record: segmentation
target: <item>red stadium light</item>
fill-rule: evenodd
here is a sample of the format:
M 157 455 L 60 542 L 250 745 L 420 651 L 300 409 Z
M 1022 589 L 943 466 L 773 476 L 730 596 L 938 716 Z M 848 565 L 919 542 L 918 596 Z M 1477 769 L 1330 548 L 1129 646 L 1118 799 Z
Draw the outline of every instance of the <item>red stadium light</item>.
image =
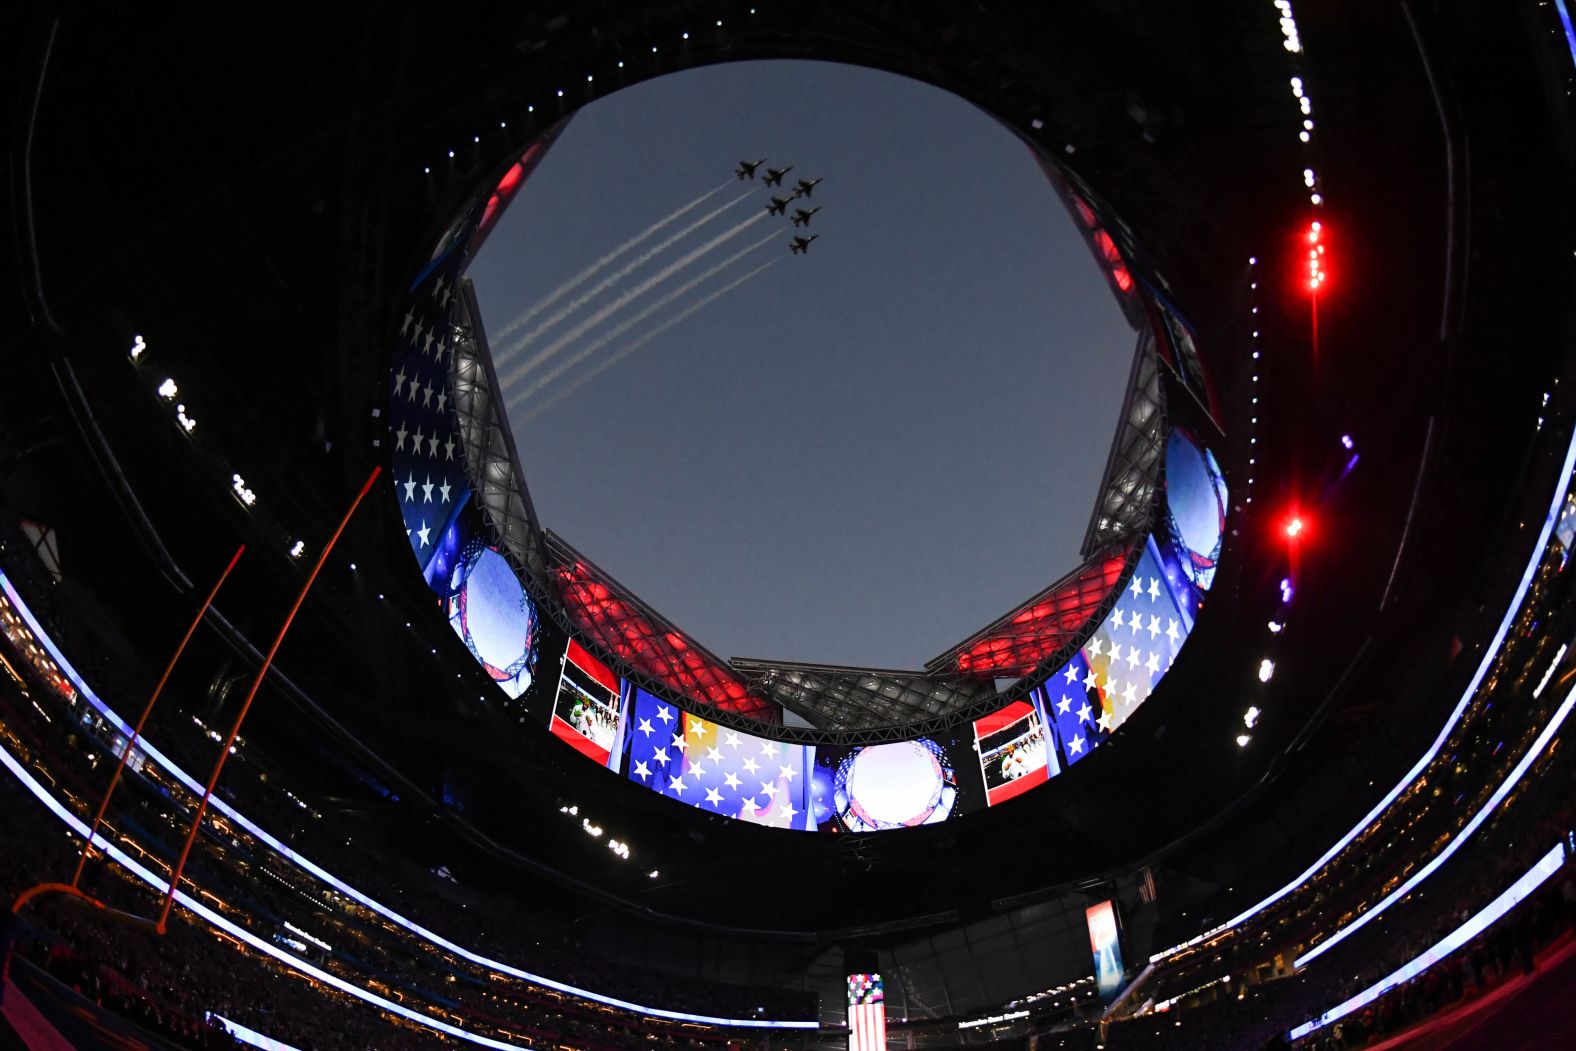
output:
M 1296 541 L 1303 537 L 1307 529 L 1307 522 L 1301 515 L 1293 513 L 1285 522 L 1283 526 L 1283 533 L 1288 540 Z
M 1328 276 L 1324 269 L 1326 250 L 1323 240 L 1325 234 L 1323 224 L 1318 220 L 1312 220 L 1309 225 L 1305 237 L 1308 248 L 1307 261 L 1306 287 L 1311 294 L 1317 292 L 1327 280 Z

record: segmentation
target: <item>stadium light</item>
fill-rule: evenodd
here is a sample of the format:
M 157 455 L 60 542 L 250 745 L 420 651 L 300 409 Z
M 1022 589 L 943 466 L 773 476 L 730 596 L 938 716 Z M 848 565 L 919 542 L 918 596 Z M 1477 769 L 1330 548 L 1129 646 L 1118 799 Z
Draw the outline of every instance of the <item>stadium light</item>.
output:
M 1323 265 L 1326 253 L 1324 226 L 1319 220 L 1313 220 L 1309 225 L 1305 237 L 1308 248 L 1307 288 L 1311 292 L 1317 292 L 1327 280 L 1328 276 Z M 1312 169 L 1305 169 L 1304 176 L 1309 188 L 1314 186 Z M 1319 194 L 1315 193 L 1312 198 L 1318 198 Z M 1315 204 L 1322 203 L 1316 199 Z
M 1291 540 L 1296 540 L 1301 537 L 1307 528 L 1305 520 L 1299 515 L 1294 514 L 1285 523 L 1283 530 L 1286 537 Z
M 178 393 L 178 387 L 173 378 L 167 378 L 157 387 L 157 392 L 166 399 L 173 401 L 176 397 Z
M 1258 671 L 1258 677 L 1260 682 L 1267 683 L 1273 676 L 1275 668 L 1274 661 L 1266 657 L 1261 660 Z
M 1248 729 L 1252 729 L 1256 724 L 1259 717 L 1262 713 L 1256 706 L 1251 706 L 1244 714 L 1243 720 L 1245 725 Z
M 1247 734 L 1241 734 L 1236 737 L 1236 742 L 1239 747 L 1246 747 L 1251 741 L 1251 736 Z
M 129 354 L 132 361 L 136 362 L 146 350 L 147 346 L 143 336 L 139 334 L 134 336 L 132 344 L 130 348 Z

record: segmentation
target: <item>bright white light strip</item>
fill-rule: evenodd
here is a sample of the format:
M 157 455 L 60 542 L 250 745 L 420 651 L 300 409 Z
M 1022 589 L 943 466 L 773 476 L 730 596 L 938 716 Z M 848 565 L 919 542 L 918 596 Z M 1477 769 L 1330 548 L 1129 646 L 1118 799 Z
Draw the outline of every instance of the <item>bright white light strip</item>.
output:
M 1157 962 L 1239 925 L 1299 888 L 1366 829 L 1422 772 L 1436 757 L 1459 722 L 1467 706 L 1497 655 L 1509 628 L 1520 608 L 1543 556 L 1576 465 L 1576 435 L 1573 435 L 1562 466 L 1554 497 L 1528 564 L 1494 637 L 1468 686 L 1433 742 L 1416 763 L 1374 807 L 1301 874 L 1276 891 L 1238 915 L 1213 929 L 1150 957 L 1150 962 Z
M 1538 698 L 1546 687 L 1557 667 L 1567 652 L 1568 644 L 1562 644 L 1546 670 L 1539 683 L 1532 693 L 1534 699 Z
M 1408 879 L 1368 911 L 1302 956 L 1294 961 L 1294 967 L 1299 969 L 1350 936 L 1409 892 L 1435 871 L 1467 841 L 1513 789 L 1560 728 L 1576 700 L 1576 688 L 1573 688 L 1528 750 L 1499 787 L 1484 805 L 1438 855 L 1420 868 Z
M 1290 1030 L 1288 1038 L 1294 1041 L 1369 1004 L 1392 988 L 1412 979 L 1456 949 L 1467 943 L 1529 895 L 1564 866 L 1564 845 L 1557 842 L 1537 863 L 1491 903 L 1428 950 L 1378 982 L 1319 1016 Z
M 467 1031 L 384 998 L 286 952 L 254 934 L 182 891 L 176 891 L 175 898 L 181 905 L 228 934 L 273 957 L 289 967 L 377 1007 L 459 1039 L 496 1049 L 531 1048 L 530 1044 L 511 1044 Z M 0 763 L 7 767 L 19 781 L 78 835 L 86 837 L 88 826 L 56 800 L 26 771 L 4 747 L 0 745 Z M 117 863 L 162 894 L 168 890 L 169 883 L 98 834 L 94 839 L 95 844 Z
M 266 1036 L 214 1012 L 206 1012 L 205 1019 L 216 1020 L 233 1037 L 243 1043 L 270 1051 L 299 1051 L 292 1046 Z
M 210 806 L 218 809 L 284 858 L 368 908 L 434 944 L 483 967 L 571 995 L 653 1017 L 728 1027 L 818 1029 L 818 1021 L 742 1019 L 693 1014 L 644 1006 L 540 976 L 471 951 L 427 929 L 372 899 L 296 852 L 242 815 L 217 794 L 210 797 Z M 15 590 L 6 574 L 0 569 L 0 588 L 65 675 L 97 711 L 129 738 L 132 728 L 93 693 L 44 631 Z M 198 795 L 203 794 L 203 787 L 144 738 L 138 737 L 138 749 Z

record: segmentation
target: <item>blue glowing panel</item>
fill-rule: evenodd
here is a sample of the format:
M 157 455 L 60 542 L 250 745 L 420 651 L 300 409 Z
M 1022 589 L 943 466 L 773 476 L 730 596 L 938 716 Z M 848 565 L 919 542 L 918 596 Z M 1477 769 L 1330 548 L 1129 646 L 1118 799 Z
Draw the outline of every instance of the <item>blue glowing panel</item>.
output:
M 824 829 L 851 832 L 871 832 L 939 823 L 957 815 L 983 809 L 985 802 L 980 762 L 972 727 L 967 727 L 962 738 L 921 738 L 909 741 L 841 749 L 819 748 L 812 801 L 817 821 Z
M 670 798 L 712 813 L 771 827 L 814 831 L 809 797 L 815 760 L 813 747 L 765 739 L 711 722 L 635 687 L 624 732 L 626 753 L 623 766 L 629 779 Z
M 1228 502 L 1226 486 L 1218 464 L 1211 453 L 1197 443 L 1181 428 L 1174 428 L 1168 440 L 1166 466 L 1166 507 L 1167 541 L 1175 550 L 1182 572 L 1197 591 L 1207 591 L 1212 582 L 1221 552 Z

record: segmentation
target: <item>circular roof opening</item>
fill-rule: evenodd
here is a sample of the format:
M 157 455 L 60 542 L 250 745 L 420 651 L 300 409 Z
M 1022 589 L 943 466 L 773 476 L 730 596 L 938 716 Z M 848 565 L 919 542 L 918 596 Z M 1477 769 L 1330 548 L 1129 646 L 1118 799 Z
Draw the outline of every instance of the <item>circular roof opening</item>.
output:
M 927 84 L 858 67 L 799 61 L 738 63 L 673 74 L 611 95 L 581 110 L 552 146 L 471 268 L 522 463 L 540 519 L 716 653 L 875 667 L 917 667 L 1076 565 L 1131 365 L 1135 336 L 1033 153 L 1016 135 L 967 102 Z M 790 167 L 777 185 L 764 186 L 770 170 Z

